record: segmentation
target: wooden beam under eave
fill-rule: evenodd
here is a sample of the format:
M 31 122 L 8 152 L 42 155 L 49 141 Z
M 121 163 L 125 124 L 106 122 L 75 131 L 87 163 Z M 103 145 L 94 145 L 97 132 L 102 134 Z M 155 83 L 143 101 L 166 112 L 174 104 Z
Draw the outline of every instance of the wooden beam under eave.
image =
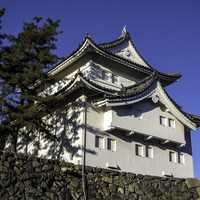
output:
M 132 130 L 127 134 L 130 136 L 136 133 Z
M 153 138 L 153 136 L 148 136 L 144 139 L 148 141 L 149 140 Z
M 180 149 L 181 148 L 184 147 L 186 144 L 183 143 L 178 145 Z
M 162 144 L 166 144 L 170 142 L 170 140 L 165 140 L 162 142 Z

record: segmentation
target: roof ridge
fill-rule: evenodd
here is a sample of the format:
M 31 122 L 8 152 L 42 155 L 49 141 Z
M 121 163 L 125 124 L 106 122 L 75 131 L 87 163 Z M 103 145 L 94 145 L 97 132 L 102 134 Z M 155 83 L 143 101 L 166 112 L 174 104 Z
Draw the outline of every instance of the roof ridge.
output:
M 99 43 L 98 46 L 101 46 L 99 47 L 103 48 L 107 49 L 112 48 L 121 44 L 131 38 L 131 37 L 128 31 L 127 30 L 123 32 L 122 33 L 117 39 L 116 39 L 112 41 L 108 42 Z

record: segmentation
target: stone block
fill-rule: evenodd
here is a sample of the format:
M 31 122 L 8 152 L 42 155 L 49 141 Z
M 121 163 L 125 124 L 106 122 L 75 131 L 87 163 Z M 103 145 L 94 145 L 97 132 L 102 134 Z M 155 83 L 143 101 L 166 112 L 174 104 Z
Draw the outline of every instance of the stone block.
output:
M 187 186 L 189 189 L 192 188 L 200 187 L 200 180 L 192 178 L 187 178 L 189 179 L 185 179 L 187 180 L 185 181 Z

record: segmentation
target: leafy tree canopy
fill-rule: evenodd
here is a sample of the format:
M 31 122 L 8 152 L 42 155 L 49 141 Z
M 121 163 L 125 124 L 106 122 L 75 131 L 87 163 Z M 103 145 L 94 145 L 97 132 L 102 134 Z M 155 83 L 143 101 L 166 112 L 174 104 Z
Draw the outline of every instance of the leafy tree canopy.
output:
M 3 149 L 8 139 L 11 141 L 13 151 L 17 151 L 17 141 L 20 136 L 24 140 L 32 140 L 37 132 L 44 133 L 47 137 L 51 136 L 50 131 L 50 127 L 46 125 L 44 121 L 42 121 L 41 116 L 49 113 L 49 109 L 52 108 L 57 97 L 41 96 L 38 91 L 38 87 L 47 85 L 50 81 L 47 75 L 47 70 L 58 62 L 59 58 L 55 53 L 57 39 L 61 31 L 59 30 L 60 20 L 53 20 L 49 18 L 45 20 L 41 17 L 35 17 L 32 21 L 23 25 L 21 32 L 16 35 L 8 34 L 2 34 L 0 31 L 0 148 Z M 0 24 L 2 18 L 5 13 L 5 9 L 0 9 Z M 26 127 L 26 131 L 22 131 L 22 127 Z

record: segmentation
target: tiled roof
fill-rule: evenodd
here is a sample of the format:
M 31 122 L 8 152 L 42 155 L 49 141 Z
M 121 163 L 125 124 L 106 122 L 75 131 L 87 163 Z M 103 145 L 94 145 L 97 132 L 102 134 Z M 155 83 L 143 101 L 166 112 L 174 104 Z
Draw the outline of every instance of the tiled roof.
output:
M 99 47 L 106 49 L 113 48 L 119 45 L 120 45 L 126 41 L 130 39 L 130 35 L 129 32 L 125 31 L 127 32 L 123 32 L 125 33 L 123 34 L 118 38 L 117 39 L 110 42 L 107 42 L 98 44 Z
M 60 67 L 58 66 L 68 61 L 69 60 L 73 60 L 73 59 L 77 61 L 80 58 L 87 53 L 94 52 L 106 58 L 110 59 L 115 62 L 119 63 L 127 67 L 138 71 L 147 75 L 147 76 L 153 73 L 153 72 L 157 72 L 160 79 L 164 86 L 168 85 L 172 83 L 181 77 L 181 75 L 179 74 L 171 74 L 160 72 L 157 70 L 152 68 L 148 68 L 137 63 L 135 63 L 127 59 L 126 59 L 107 51 L 100 46 L 95 43 L 90 37 L 86 37 L 83 43 L 81 44 L 77 50 L 76 50 L 69 56 L 61 62 L 57 64 L 57 66 L 49 71 L 48 73 L 50 74 Z M 84 48 L 86 49 L 81 49 L 86 42 L 87 44 L 87 40 L 89 44 Z
M 133 96 L 138 95 L 144 92 L 149 88 L 158 80 L 158 76 L 156 72 L 153 72 L 152 74 L 136 84 L 126 87 L 123 87 L 121 91 L 119 91 L 117 95 L 113 96 L 106 96 L 110 99 L 123 98 L 121 99 Z
M 61 94 L 67 92 L 72 85 L 73 85 L 73 88 L 80 87 L 85 87 L 91 89 L 96 90 L 100 92 L 108 98 L 120 98 L 137 95 L 138 94 L 143 92 L 148 88 L 156 81 L 158 80 L 158 77 L 156 73 L 153 73 L 149 76 L 136 84 L 127 87 L 123 87 L 120 91 L 106 87 L 103 86 L 98 84 L 94 81 L 90 80 L 90 79 L 85 77 L 81 72 L 78 72 L 74 77 L 66 86 L 57 93 L 56 94 L 56 95 Z M 78 78 L 79 76 L 79 80 L 77 81 L 76 81 Z M 77 82 L 76 84 L 74 83 Z
M 200 127 L 200 116 L 188 113 L 185 112 L 185 115 L 188 115 L 186 116 L 198 126 L 196 127 Z

